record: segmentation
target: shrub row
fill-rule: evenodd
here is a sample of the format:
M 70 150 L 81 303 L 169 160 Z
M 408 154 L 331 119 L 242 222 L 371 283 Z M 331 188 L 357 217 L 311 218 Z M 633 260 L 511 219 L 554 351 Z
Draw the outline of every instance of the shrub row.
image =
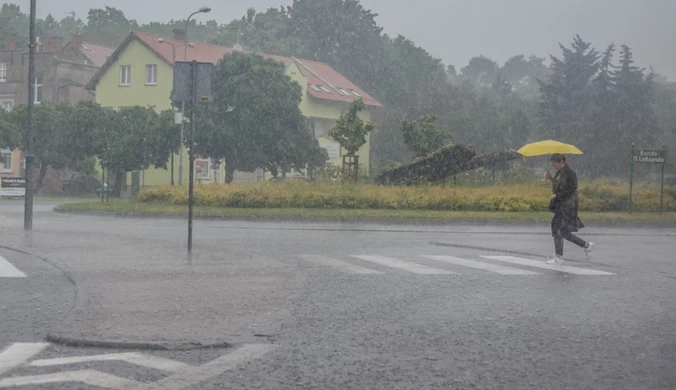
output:
M 427 186 L 407 187 L 336 183 L 329 182 L 311 183 L 300 181 L 291 182 L 214 185 L 199 185 L 195 187 L 195 204 L 199 206 L 241 208 L 324 208 L 347 209 L 402 209 L 468 211 L 502 211 L 507 212 L 546 211 L 551 188 L 549 184 L 481 187 L 476 188 Z M 580 186 L 579 192 L 581 211 L 624 211 L 628 209 L 628 186 L 597 182 Z M 149 202 L 188 205 L 188 196 L 186 187 L 159 186 L 143 190 L 139 196 L 139 202 Z M 659 210 L 659 187 L 635 187 L 633 207 L 635 211 L 651 212 Z M 664 205 L 666 211 L 676 211 L 676 188 L 665 189 Z

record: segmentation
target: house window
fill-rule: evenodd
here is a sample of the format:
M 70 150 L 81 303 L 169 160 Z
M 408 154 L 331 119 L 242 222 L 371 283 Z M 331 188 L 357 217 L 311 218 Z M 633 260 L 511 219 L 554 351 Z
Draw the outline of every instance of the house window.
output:
M 150 65 L 146 65 L 146 85 L 157 85 L 157 65 L 155 64 L 148 64 Z
M 0 108 L 5 110 L 7 111 L 11 111 L 13 108 L 13 101 L 9 100 L 5 100 L 7 101 L 0 101 Z
M 123 86 L 127 86 L 131 85 L 131 66 L 129 65 L 124 65 L 120 66 L 120 85 Z
M 0 61 L 0 82 L 3 83 L 7 81 L 7 64 L 5 63 L 1 63 Z
M 43 98 L 43 90 L 42 77 L 39 76 L 35 78 L 34 87 L 34 103 L 38 104 L 42 102 Z
M 12 172 L 12 154 L 10 150 L 6 149 L 2 149 L 1 151 L 0 149 L 0 172 Z

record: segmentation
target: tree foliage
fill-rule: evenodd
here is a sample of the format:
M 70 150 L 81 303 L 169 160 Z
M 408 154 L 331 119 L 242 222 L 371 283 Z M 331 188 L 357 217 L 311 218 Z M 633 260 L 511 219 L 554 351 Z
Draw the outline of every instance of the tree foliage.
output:
M 349 155 L 354 155 L 367 141 L 367 135 L 376 127 L 371 123 L 365 121 L 359 117 L 359 113 L 366 108 L 362 98 L 351 103 L 347 111 L 340 116 L 335 125 L 329 132 L 329 136 L 341 145 L 341 147 L 347 150 Z
M 118 111 L 103 108 L 92 102 L 81 102 L 73 106 L 60 103 L 45 103 L 35 106 L 33 133 L 36 161 L 38 168 L 36 190 L 39 189 L 49 168 L 79 170 L 91 165 L 90 160 L 95 157 L 105 162 L 105 167 L 116 176 L 116 191 L 119 192 L 124 173 L 154 166 L 165 167 L 170 154 L 178 148 L 178 131 L 173 123 L 173 114 L 169 111 L 158 114 L 153 108 L 135 107 L 125 108 Z M 27 145 L 27 107 L 21 104 L 9 113 L 0 113 L 0 147 L 4 148 L 25 150 Z
M 591 44 L 576 35 L 570 48 L 562 46 L 562 57 L 552 57 L 553 64 L 552 73 L 547 81 L 541 83 L 542 96 L 539 114 L 547 136 L 581 146 L 587 157 L 580 161 L 580 168 L 589 175 L 621 175 L 629 169 L 627 155 L 632 143 L 645 147 L 655 147 L 656 140 L 661 137 L 654 107 L 654 88 L 652 75 L 635 66 L 631 49 L 626 46 L 622 46 L 618 65 L 613 64 L 615 46 L 611 45 L 602 53 L 597 52 Z
M 406 120 L 402 121 L 402 129 L 404 141 L 416 158 L 426 156 L 432 152 L 448 145 L 452 139 L 452 135 L 450 132 L 438 129 L 435 123 L 437 119 L 436 115 L 427 115 L 420 118 L 418 122 Z
M 255 54 L 235 53 L 226 55 L 217 65 L 214 72 L 214 103 L 197 107 L 198 116 L 196 138 L 196 149 L 199 154 L 218 160 L 224 159 L 226 163 L 226 181 L 230 182 L 235 170 L 250 172 L 257 168 L 265 168 L 273 172 L 295 169 L 304 169 L 309 165 L 323 165 L 327 156 L 309 129 L 299 107 L 302 98 L 300 86 L 286 75 L 284 65 L 272 59 L 267 59 Z

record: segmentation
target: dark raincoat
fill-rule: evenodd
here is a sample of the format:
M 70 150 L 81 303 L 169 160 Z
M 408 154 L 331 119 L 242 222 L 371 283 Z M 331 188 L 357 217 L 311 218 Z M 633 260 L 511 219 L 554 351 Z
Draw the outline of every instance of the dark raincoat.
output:
M 554 212 L 554 216 L 551 225 L 553 236 L 557 236 L 564 237 L 571 233 L 576 232 L 585 227 L 578 215 L 577 175 L 567 164 L 562 170 L 557 172 L 554 178 L 553 192 L 557 197 L 551 201 L 549 207 L 550 211 Z

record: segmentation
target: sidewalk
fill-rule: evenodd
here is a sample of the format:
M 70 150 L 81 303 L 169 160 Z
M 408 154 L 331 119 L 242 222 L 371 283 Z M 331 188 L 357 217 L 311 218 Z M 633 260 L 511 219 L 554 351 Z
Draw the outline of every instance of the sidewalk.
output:
M 141 234 L 128 230 L 106 235 L 93 229 L 87 234 L 75 227 L 66 231 L 65 225 L 41 222 L 34 230 L 32 240 L 24 237 L 23 231 L 6 226 L 0 232 L 0 241 L 4 246 L 16 248 L 47 259 L 64 269 L 76 283 L 78 297 L 73 311 L 52 332 L 49 338 L 76 341 L 99 341 L 139 344 L 158 344 L 171 346 L 206 345 L 241 342 L 250 340 L 258 334 L 270 334 L 270 321 L 285 304 L 293 292 L 298 281 L 290 270 L 274 259 L 233 251 L 224 252 L 220 249 L 200 245 L 191 258 L 186 257 L 184 242 L 172 232 L 168 234 Z

